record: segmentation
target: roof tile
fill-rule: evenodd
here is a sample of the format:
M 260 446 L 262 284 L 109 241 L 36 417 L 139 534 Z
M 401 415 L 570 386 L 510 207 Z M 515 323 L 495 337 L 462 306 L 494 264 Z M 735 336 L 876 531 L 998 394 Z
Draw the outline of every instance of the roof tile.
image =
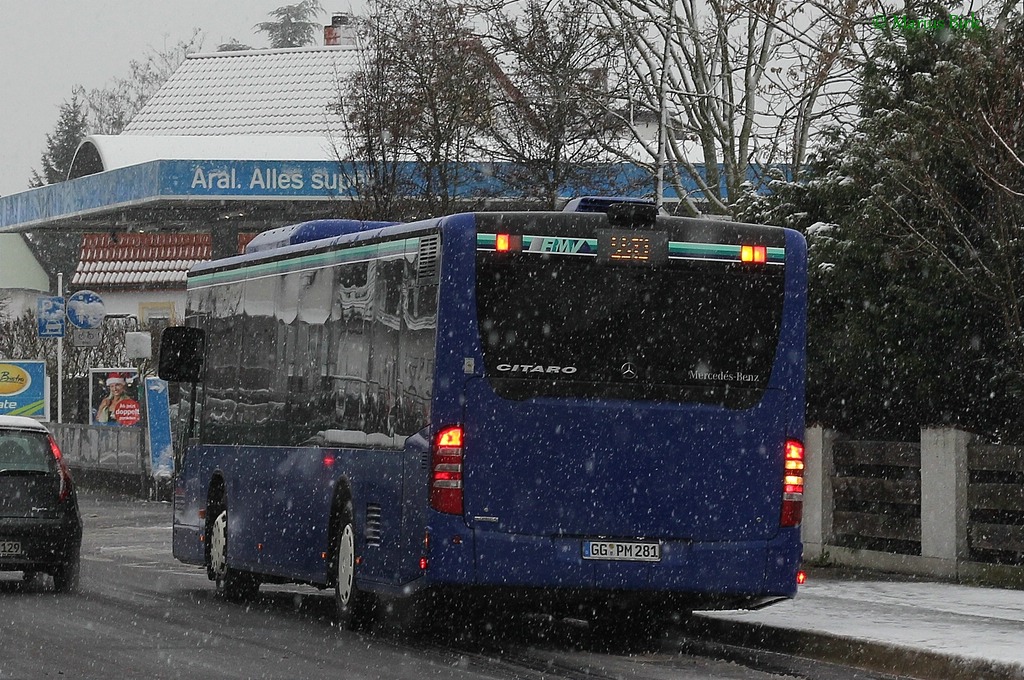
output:
M 359 50 L 346 46 L 324 46 L 291 49 L 257 50 L 190 55 L 124 130 L 126 134 L 147 135 L 301 134 L 321 134 L 340 129 L 340 118 L 331 112 L 330 104 L 337 98 L 338 78 L 357 71 Z M 257 105 L 260 115 L 253 115 Z
M 168 233 L 97 233 L 83 235 L 79 264 L 72 278 L 72 285 L 102 288 L 139 288 L 154 284 L 165 287 L 184 287 L 187 271 L 196 264 L 209 260 L 211 256 L 211 238 L 209 233 L 180 234 Z M 240 253 L 253 235 L 239 235 L 238 244 Z

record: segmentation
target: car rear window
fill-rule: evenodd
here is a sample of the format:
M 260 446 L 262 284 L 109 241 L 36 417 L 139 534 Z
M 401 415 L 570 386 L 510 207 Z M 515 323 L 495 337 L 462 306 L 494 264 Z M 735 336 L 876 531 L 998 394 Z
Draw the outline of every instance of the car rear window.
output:
M 44 433 L 23 431 L 6 431 L 0 430 L 0 472 L 9 471 L 29 471 L 50 472 L 54 470 L 55 461 L 49 445 L 49 439 Z

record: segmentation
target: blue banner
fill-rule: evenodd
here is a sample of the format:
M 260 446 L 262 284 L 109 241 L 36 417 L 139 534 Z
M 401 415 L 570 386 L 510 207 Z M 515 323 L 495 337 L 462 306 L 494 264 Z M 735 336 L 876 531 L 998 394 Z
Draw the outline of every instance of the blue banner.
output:
M 173 473 L 173 458 L 168 385 L 166 381 L 153 377 L 146 377 L 145 382 L 145 394 L 148 420 L 147 435 L 151 473 L 154 478 L 171 477 Z

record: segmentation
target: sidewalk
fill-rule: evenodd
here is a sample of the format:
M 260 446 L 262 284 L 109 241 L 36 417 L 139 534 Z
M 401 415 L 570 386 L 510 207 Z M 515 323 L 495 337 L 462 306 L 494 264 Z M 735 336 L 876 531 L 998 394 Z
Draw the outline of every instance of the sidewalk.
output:
M 1024 679 L 1024 591 L 939 583 L 882 574 L 861 575 L 841 569 L 809 570 L 809 578 L 795 599 L 757 611 L 737 612 L 699 612 L 690 625 L 721 642 L 746 645 L 860 667 L 869 670 L 917 678 L 950 680 L 954 679 L 975 680 L 1003 678 Z

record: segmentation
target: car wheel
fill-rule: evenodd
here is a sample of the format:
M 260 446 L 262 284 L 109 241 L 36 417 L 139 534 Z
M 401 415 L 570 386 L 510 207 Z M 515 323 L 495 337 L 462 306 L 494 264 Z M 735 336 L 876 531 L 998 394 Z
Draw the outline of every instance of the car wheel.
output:
M 77 591 L 80 581 L 80 557 L 76 554 L 72 559 L 62 564 L 53 571 L 53 581 L 55 593 L 67 593 Z
M 336 541 L 334 567 L 335 565 L 335 597 L 338 626 L 350 630 L 368 630 L 372 625 L 375 609 L 373 595 L 360 590 L 356 583 L 355 534 L 351 519 L 345 516 Z
M 258 592 L 259 582 L 254 575 L 228 567 L 228 516 L 226 508 L 216 518 L 210 530 L 208 575 L 215 581 L 217 590 L 225 599 L 236 601 L 243 601 L 252 598 Z

